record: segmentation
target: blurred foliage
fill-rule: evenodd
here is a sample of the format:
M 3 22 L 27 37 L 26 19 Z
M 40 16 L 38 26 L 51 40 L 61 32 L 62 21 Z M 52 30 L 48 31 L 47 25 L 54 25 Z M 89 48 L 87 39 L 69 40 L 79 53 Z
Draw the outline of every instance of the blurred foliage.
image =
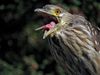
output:
M 58 66 L 51 55 L 49 51 L 49 48 L 47 44 L 47 41 L 42 39 L 43 32 L 37 31 L 37 33 L 34 29 L 38 27 L 44 23 L 40 20 L 43 19 L 44 22 L 46 20 L 41 17 L 37 16 L 35 12 L 34 14 L 34 9 L 40 7 L 41 7 L 47 4 L 55 4 L 59 5 L 63 7 L 67 10 L 73 14 L 77 14 L 85 16 L 87 19 L 100 27 L 100 0 L 0 0 L 0 75 L 64 75 L 64 73 L 62 69 Z

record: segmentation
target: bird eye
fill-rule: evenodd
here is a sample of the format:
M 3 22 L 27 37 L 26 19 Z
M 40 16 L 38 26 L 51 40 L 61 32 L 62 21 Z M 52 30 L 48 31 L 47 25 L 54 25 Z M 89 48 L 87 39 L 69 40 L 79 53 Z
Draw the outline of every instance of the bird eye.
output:
M 61 13 L 60 9 L 56 9 L 55 12 L 56 15 L 59 15 Z

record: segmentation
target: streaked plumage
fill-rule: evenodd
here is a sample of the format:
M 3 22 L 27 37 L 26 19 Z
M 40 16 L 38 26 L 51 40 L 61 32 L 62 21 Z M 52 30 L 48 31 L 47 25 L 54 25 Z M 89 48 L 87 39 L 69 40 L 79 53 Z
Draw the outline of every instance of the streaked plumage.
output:
M 37 9 L 36 10 L 36 11 L 46 13 L 48 15 L 52 15 L 56 17 L 58 21 L 58 22 L 55 26 L 55 27 L 47 31 L 46 32 L 45 37 L 47 37 L 49 42 L 51 54 L 53 55 L 55 59 L 62 67 L 65 70 L 66 74 L 71 75 L 100 75 L 100 39 L 99 41 L 100 35 L 100 29 L 93 25 L 89 22 L 83 17 L 78 15 L 73 15 L 69 13 L 63 9 L 57 6 L 53 5 L 47 5 L 43 7 L 44 12 Z M 61 10 L 59 11 L 61 12 L 57 15 L 53 15 L 55 14 L 51 12 L 51 10 L 53 11 L 57 9 Z

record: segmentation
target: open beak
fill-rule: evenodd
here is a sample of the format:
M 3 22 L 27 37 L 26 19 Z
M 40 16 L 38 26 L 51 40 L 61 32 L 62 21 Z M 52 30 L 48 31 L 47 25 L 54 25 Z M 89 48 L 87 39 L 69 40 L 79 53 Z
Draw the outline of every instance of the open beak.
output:
M 53 24 L 49 23 L 49 25 L 51 26 L 51 28 L 50 27 L 45 25 L 45 26 L 42 26 L 34 30 L 41 30 L 41 29 L 44 29 L 45 31 L 44 31 L 43 39 L 45 39 L 47 36 L 51 36 L 52 38 L 54 32 L 56 32 L 57 28 L 55 27 L 56 23 Z M 57 17 L 53 16 L 50 12 L 46 11 L 45 9 L 40 9 L 40 8 L 38 8 L 34 10 L 35 12 L 40 13 L 40 15 L 45 16 L 46 15 L 51 17 L 54 18 L 56 21 L 57 19 L 55 19 Z M 46 30 L 46 27 L 49 28 L 49 30 Z M 55 18 L 54 17 L 55 17 Z
M 53 27 L 55 28 L 50 29 L 49 31 L 47 30 L 44 31 L 43 39 L 44 39 L 51 34 L 52 34 L 58 30 L 56 29 L 58 28 Z M 45 28 L 45 26 L 42 26 L 41 27 L 34 29 L 37 30 L 35 31 L 40 30 Z M 53 35 L 50 36 L 52 37 Z

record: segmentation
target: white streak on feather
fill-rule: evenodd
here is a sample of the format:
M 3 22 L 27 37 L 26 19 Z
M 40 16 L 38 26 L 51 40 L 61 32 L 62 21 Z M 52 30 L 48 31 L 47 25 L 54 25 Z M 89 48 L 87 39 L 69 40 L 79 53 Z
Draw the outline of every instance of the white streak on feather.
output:
M 95 44 L 98 45 L 98 43 L 95 39 Z
M 95 31 L 95 35 L 97 35 L 97 31 Z
M 92 41 L 88 39 L 86 39 L 86 41 L 89 45 L 93 46 L 94 45 Z

